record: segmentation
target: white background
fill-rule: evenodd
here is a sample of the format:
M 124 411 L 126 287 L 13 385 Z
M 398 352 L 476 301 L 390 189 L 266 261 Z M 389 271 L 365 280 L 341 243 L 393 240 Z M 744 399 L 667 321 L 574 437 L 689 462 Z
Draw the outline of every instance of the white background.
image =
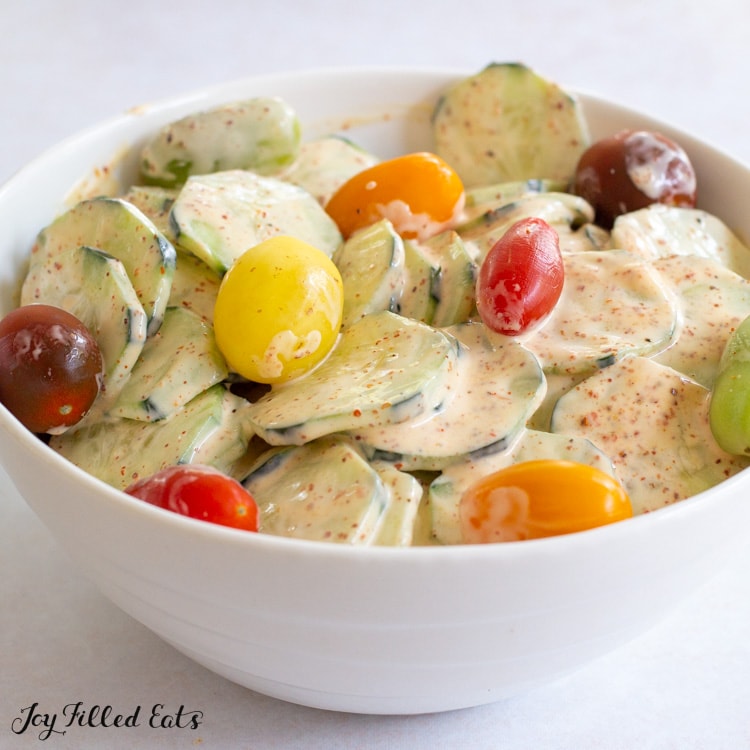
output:
M 303 68 L 366 65 L 454 66 L 472 73 L 491 61 L 522 61 L 562 84 L 619 100 L 694 133 L 750 163 L 750 8 L 745 0 L 566 1 L 382 0 L 378 3 L 332 0 L 216 2 L 135 0 L 120 3 L 83 0 L 0 0 L 0 182 L 58 140 L 137 105 L 249 75 Z M 60 711 L 66 703 L 110 704 L 120 713 L 159 703 L 204 711 L 203 724 L 197 729 L 71 729 L 46 741 L 41 747 L 70 748 L 409 748 L 641 750 L 741 750 L 750 744 L 750 549 L 642 638 L 565 679 L 499 704 L 446 714 L 410 717 L 371 717 L 328 713 L 281 703 L 240 688 L 191 663 L 107 602 L 72 566 L 43 527 L 0 474 L 0 750 L 40 746 L 37 734 L 14 735 L 10 725 L 21 709 L 38 701 L 38 711 Z

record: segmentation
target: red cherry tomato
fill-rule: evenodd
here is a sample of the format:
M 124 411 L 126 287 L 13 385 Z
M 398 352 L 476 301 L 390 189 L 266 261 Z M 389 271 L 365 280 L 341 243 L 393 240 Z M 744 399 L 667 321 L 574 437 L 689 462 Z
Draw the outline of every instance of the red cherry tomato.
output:
M 193 464 L 170 466 L 150 476 L 137 481 L 125 489 L 126 493 L 157 506 L 189 517 L 239 529 L 254 532 L 258 530 L 258 507 L 253 497 L 239 482 L 210 466 Z
M 608 474 L 592 466 L 564 460 L 535 460 L 512 465 L 480 480 L 462 496 L 459 506 L 459 517 L 463 538 L 466 543 L 484 543 L 514 541 L 555 536 L 593 528 L 632 517 L 633 513 L 629 498 L 618 481 Z
M 98 344 L 83 323 L 67 311 L 49 305 L 33 304 L 14 309 L 0 321 L 0 401 L 30 430 L 36 433 L 60 433 L 80 421 L 90 408 L 99 393 L 103 375 L 103 360 Z
M 658 202 L 666 205 L 692 207 L 696 204 L 696 175 L 689 158 L 681 146 L 665 136 L 657 132 L 624 130 L 614 135 L 592 144 L 582 155 L 577 166 L 574 179 L 574 192 L 588 201 L 596 210 L 596 222 L 609 229 L 617 216 Z
M 564 279 L 564 270 L 557 232 L 543 220 L 538 218 L 527 218 L 516 222 L 490 249 L 479 270 L 476 287 L 477 308 L 481 318 L 487 327 L 500 334 L 511 336 L 522 334 L 538 325 L 549 315 L 561 295 Z

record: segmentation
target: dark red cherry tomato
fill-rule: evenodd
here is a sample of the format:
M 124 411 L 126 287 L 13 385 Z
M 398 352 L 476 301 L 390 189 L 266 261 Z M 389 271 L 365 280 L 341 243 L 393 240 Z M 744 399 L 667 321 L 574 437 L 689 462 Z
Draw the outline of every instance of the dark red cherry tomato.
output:
M 258 530 L 258 507 L 253 497 L 239 482 L 210 466 L 193 464 L 170 466 L 150 476 L 139 480 L 129 486 L 124 492 L 157 506 L 189 517 L 239 529 L 254 532 Z
M 588 201 L 596 209 L 596 222 L 609 229 L 617 216 L 658 202 L 666 205 L 692 207 L 696 204 L 696 175 L 689 158 L 681 146 L 662 134 L 643 130 L 624 130 L 614 135 L 595 142 L 582 154 L 576 169 L 573 188 L 575 193 Z
M 80 421 L 90 408 L 99 393 L 103 375 L 103 360 L 98 344 L 84 324 L 73 315 L 59 308 L 41 304 L 34 304 L 17 308 L 0 321 L 0 401 L 30 430 L 36 433 L 59 433 Z
M 480 267 L 476 287 L 477 309 L 485 325 L 495 332 L 509 336 L 519 335 L 532 329 L 543 321 L 553 309 L 561 295 L 564 279 L 564 270 L 557 232 L 543 220 L 538 218 L 527 218 L 516 222 L 492 247 Z

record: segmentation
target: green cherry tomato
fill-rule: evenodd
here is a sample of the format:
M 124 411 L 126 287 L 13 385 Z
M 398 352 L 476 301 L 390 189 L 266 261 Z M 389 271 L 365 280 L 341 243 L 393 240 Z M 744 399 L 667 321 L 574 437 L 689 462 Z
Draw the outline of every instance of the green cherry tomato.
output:
M 218 293 L 214 311 L 214 325 L 217 342 L 231 369 L 251 381 L 270 384 L 284 382 L 306 373 L 326 357 L 336 341 L 343 317 L 343 283 L 338 269 L 325 253 L 298 239 L 287 236 L 275 236 L 246 251 L 224 276 Z
M 709 424 L 715 440 L 724 451 L 736 455 L 750 455 L 750 316 L 737 327 L 728 340 L 720 364 L 720 371 L 713 385 L 709 409 Z

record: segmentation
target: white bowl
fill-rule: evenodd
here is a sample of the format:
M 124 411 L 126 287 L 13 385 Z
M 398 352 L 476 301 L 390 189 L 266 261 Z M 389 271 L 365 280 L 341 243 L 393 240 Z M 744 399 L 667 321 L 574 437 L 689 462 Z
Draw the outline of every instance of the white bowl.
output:
M 571 672 L 643 632 L 692 590 L 708 579 L 748 535 L 750 476 L 746 471 L 710 490 L 674 506 L 618 524 L 563 537 L 509 544 L 434 548 L 355 548 L 244 533 L 163 512 L 104 485 L 52 452 L 0 407 L 0 453 L 3 465 L 23 496 L 64 548 L 108 598 L 178 649 L 209 669 L 256 691 L 300 704 L 350 712 L 401 714 L 439 711 L 489 703 Z M 158 126 L 196 109 L 258 93 L 281 95 L 296 108 L 310 137 L 347 125 L 353 138 L 384 157 L 429 146 L 429 113 L 445 84 L 466 74 L 454 71 L 373 69 L 277 75 L 240 81 L 156 106 L 146 106 L 64 142 L 26 167 L 0 190 L 0 314 L 9 311 L 34 235 L 63 207 L 63 199 L 80 178 L 114 161 L 125 178 L 134 171 L 137 145 Z M 727 156 L 670 127 L 591 96 L 581 95 L 594 137 L 638 124 L 671 134 L 687 147 L 698 173 L 701 206 L 719 215 L 742 236 L 750 237 L 750 219 L 742 197 L 750 191 L 750 171 Z

